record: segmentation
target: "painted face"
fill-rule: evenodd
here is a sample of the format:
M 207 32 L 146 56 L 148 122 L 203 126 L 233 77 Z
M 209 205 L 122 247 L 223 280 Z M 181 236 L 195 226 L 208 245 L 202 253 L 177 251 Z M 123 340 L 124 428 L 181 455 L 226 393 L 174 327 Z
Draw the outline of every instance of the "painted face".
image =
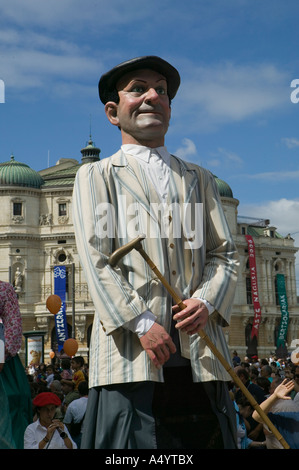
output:
M 145 69 L 126 74 L 118 83 L 117 87 L 119 95 L 119 104 L 112 103 L 114 114 L 113 121 L 108 117 L 111 122 L 121 128 L 123 143 L 135 143 L 152 147 L 164 145 L 164 138 L 168 128 L 171 112 L 169 104 L 169 98 L 167 94 L 167 84 L 166 80 L 160 73 L 150 70 Z

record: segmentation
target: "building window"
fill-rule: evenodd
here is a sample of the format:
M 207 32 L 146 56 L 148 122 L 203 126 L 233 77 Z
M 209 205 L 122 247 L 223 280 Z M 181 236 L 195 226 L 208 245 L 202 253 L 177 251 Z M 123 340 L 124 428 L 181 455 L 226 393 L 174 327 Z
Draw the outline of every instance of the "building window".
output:
M 60 216 L 66 216 L 67 214 L 67 207 L 66 203 L 59 203 L 58 208 L 59 217 Z
M 63 252 L 58 255 L 58 260 L 60 263 L 64 263 L 65 262 L 67 258 L 65 252 L 64 254 Z
M 13 205 L 13 216 L 22 216 L 22 203 L 20 202 L 14 202 Z
M 251 283 L 251 279 L 250 277 L 246 277 L 246 298 L 247 304 L 252 304 L 252 294 Z

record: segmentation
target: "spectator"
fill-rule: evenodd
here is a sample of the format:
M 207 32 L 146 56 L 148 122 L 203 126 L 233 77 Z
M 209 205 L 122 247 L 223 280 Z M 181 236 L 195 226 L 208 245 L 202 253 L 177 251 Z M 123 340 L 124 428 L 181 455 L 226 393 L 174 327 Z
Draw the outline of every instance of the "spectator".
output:
M 47 376 L 46 381 L 48 389 L 50 389 L 50 386 L 52 382 L 54 379 L 54 367 L 52 365 L 48 365 L 46 369 Z
M 36 375 L 35 379 L 36 383 L 45 385 L 46 387 L 47 385 L 47 368 L 45 364 L 44 363 L 40 363 L 36 371 Z
M 41 449 L 45 448 L 50 449 L 72 449 L 77 448 L 76 444 L 72 440 L 68 431 L 62 422 L 54 419 L 57 407 L 61 405 L 60 399 L 53 392 L 45 392 L 36 396 L 32 404 L 37 407 L 38 419 L 26 428 L 24 436 L 24 449 Z
M 72 379 L 75 384 L 75 390 L 79 389 L 78 388 L 79 383 L 85 381 L 86 379 L 83 370 L 82 371 L 84 364 L 84 360 L 82 356 L 76 356 L 72 358 L 71 363 L 71 367 L 73 371 L 73 374 Z
M 262 358 L 260 362 L 261 367 L 265 365 L 269 365 L 269 363 L 267 359 L 266 358 Z
M 68 406 L 73 400 L 80 398 L 80 395 L 78 391 L 79 390 L 75 390 L 75 385 L 73 381 L 71 380 L 63 380 L 65 379 L 61 380 L 62 390 L 64 394 L 64 398 L 62 404 L 62 410 L 64 415 Z
M 63 394 L 61 382 L 58 380 L 53 380 L 50 386 L 50 391 L 56 394 L 61 401 L 62 402 L 64 398 L 64 394 Z M 63 419 L 64 414 L 62 409 L 61 405 L 56 409 L 55 419 Z
M 70 359 L 66 358 L 61 360 L 61 366 L 62 370 L 60 375 L 61 377 L 61 379 L 71 380 L 72 378 L 71 363 Z
M 259 376 L 259 372 L 257 368 L 255 366 L 251 365 L 249 369 L 249 374 L 250 380 L 251 382 L 256 384 L 257 383 L 257 379 Z
M 250 379 L 247 369 L 241 367 L 236 369 L 236 373 L 240 379 L 249 391 L 256 399 L 259 404 L 263 401 L 265 400 L 265 392 L 258 385 L 251 382 Z M 243 395 L 242 391 L 240 389 L 236 391 L 236 401 Z
M 79 383 L 78 387 L 78 391 L 80 395 L 80 398 L 76 399 L 71 402 L 67 408 L 66 413 L 64 418 L 64 422 L 67 426 L 69 430 L 71 436 L 76 443 L 78 448 L 80 448 L 82 434 L 81 430 L 86 410 L 88 397 L 88 385 L 86 381 Z
M 253 408 L 246 397 L 241 397 L 237 404 L 235 401 L 235 406 L 237 414 L 237 428 L 238 448 L 241 449 L 258 448 L 262 448 L 266 446 L 266 442 L 255 441 L 249 438 L 247 434 L 251 432 L 251 425 L 248 419 L 252 416 Z
M 260 405 L 263 410 L 269 417 L 278 430 L 289 445 L 291 449 L 299 449 L 299 413 L 298 402 L 291 399 L 290 394 L 294 387 L 294 382 L 287 379 L 282 380 L 282 379 L 278 377 L 273 380 L 270 389 L 270 396 L 262 403 Z M 276 437 L 268 429 L 264 424 L 265 430 L 267 449 L 282 449 L 283 447 Z M 254 410 L 252 418 L 261 424 L 262 420 L 258 413 Z
M 265 377 L 259 376 L 258 378 L 257 376 L 256 384 L 262 388 L 265 394 L 265 398 L 266 397 L 268 396 L 270 392 L 269 391 L 271 384 L 271 382 Z
M 264 365 L 263 367 L 262 365 L 261 371 L 260 373 L 261 377 L 264 377 L 267 378 L 271 383 L 273 379 L 272 374 L 272 367 L 268 365 Z
M 264 391 L 259 385 L 255 384 L 250 381 L 249 374 L 247 370 L 243 368 L 237 368 L 236 372 L 240 379 L 257 402 L 259 404 L 265 400 L 266 396 Z M 256 420 L 253 420 L 252 416 L 248 416 L 247 419 L 250 424 L 250 430 L 248 433 L 248 437 L 254 441 L 264 442 L 265 438 L 263 431 L 263 427 L 262 424 L 257 424 Z M 244 397 L 243 393 L 240 389 L 236 391 L 235 396 L 236 402 L 239 403 L 240 398 Z
M 233 357 L 232 359 L 234 367 L 238 366 L 239 364 L 240 366 L 241 361 L 240 357 L 239 357 L 237 352 L 235 349 L 233 352 Z

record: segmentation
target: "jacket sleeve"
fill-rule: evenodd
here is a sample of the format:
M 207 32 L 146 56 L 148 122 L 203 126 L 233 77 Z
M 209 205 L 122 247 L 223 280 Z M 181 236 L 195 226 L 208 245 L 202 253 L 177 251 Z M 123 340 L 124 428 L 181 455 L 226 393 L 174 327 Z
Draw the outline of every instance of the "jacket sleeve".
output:
M 75 181 L 73 193 L 73 221 L 79 258 L 94 305 L 106 334 L 110 334 L 116 329 L 123 326 L 147 310 L 147 305 L 139 294 L 126 279 L 120 268 L 111 268 L 108 263 L 109 255 L 116 249 L 115 240 L 111 232 L 107 231 L 107 236 L 103 237 L 99 230 L 99 224 L 104 223 L 100 215 L 105 212 L 107 216 L 107 224 L 114 223 L 114 208 L 109 193 L 104 174 L 105 169 L 98 162 L 94 164 L 85 164 L 79 169 Z

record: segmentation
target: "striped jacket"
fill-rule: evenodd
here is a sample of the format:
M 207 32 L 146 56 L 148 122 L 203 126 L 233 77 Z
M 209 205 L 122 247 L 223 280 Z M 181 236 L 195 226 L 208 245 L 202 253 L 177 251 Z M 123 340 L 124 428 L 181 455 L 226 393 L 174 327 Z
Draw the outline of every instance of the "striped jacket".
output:
M 207 300 L 216 308 L 210 316 L 205 331 L 215 345 L 230 363 L 230 357 L 222 329 L 229 324 L 231 307 L 233 302 L 237 277 L 238 256 L 222 208 L 214 177 L 210 172 L 172 156 L 168 200 L 162 211 L 158 197 L 144 170 L 132 156 L 125 155 L 121 150 L 111 157 L 91 164 L 86 163 L 78 171 L 74 187 L 73 202 L 73 220 L 79 257 L 95 308 L 90 354 L 89 382 L 91 386 L 148 380 L 163 381 L 163 372 L 154 367 L 143 349 L 137 336 L 127 328 L 127 323 L 146 310 L 151 310 L 161 324 L 170 332 L 172 300 L 161 283 L 137 251 L 133 250 L 122 259 L 117 267 L 111 268 L 108 262 L 109 255 L 117 248 L 127 243 L 141 232 L 147 236 L 142 243 L 144 249 L 181 298 L 200 297 Z M 180 332 L 181 355 L 191 360 L 194 381 L 229 380 L 228 374 L 203 341 L 197 334 L 190 336 Z

